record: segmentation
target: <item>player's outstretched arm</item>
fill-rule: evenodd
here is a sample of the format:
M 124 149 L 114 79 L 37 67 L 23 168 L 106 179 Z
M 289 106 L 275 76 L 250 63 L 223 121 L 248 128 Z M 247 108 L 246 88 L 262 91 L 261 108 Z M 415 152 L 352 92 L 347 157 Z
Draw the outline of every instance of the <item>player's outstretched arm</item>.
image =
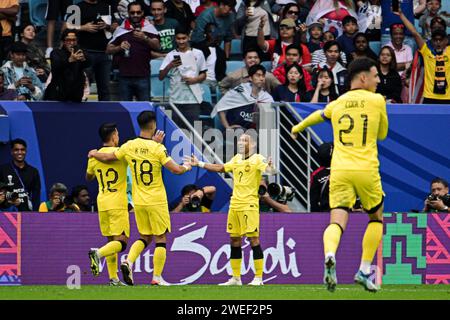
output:
M 171 160 L 170 160 L 163 166 L 167 169 L 172 173 L 175 174 L 180 175 L 192 169 L 192 166 L 188 163 L 186 163 L 186 162 L 182 165 L 177 164 L 175 161 Z
M 191 165 L 192 167 L 196 166 L 202 168 L 203 168 L 209 171 L 221 173 L 225 172 L 224 165 L 222 164 L 216 164 L 206 163 L 198 160 L 198 158 L 193 154 L 192 153 L 191 157 L 185 157 L 185 161 Z
M 91 150 L 88 154 L 88 158 L 94 158 L 99 161 L 104 162 L 109 162 L 118 160 L 118 159 L 114 153 L 101 153 L 94 149 L 95 150 Z
M 324 110 L 320 109 L 321 110 L 317 110 L 311 114 L 298 124 L 291 128 L 291 138 L 296 139 L 298 135 L 298 133 L 300 133 L 310 126 L 321 123 L 325 121 L 325 117 L 323 113 Z

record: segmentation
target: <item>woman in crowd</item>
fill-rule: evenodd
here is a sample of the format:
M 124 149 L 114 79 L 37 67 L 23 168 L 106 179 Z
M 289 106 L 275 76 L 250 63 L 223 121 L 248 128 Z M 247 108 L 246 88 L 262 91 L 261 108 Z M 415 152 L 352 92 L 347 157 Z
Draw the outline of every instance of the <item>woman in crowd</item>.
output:
M 306 76 L 308 73 L 298 64 L 295 63 L 286 67 L 286 79 L 285 84 L 276 88 L 273 94 L 274 101 L 293 102 L 310 102 L 313 89 L 310 83 L 310 81 L 306 81 Z
M 333 74 L 331 70 L 326 67 L 318 72 L 317 77 L 317 83 L 315 91 L 310 103 L 328 103 L 332 101 L 337 99 L 338 95 L 336 91 Z
M 379 65 L 379 72 L 380 82 L 377 87 L 377 93 L 382 94 L 386 98 L 388 102 L 395 103 L 402 103 L 401 93 L 402 91 L 402 82 L 401 78 L 396 69 L 397 64 L 394 50 L 388 46 L 384 46 L 381 50 L 378 61 Z
M 348 63 L 349 63 L 356 59 L 361 58 L 369 58 L 375 61 L 377 61 L 378 57 L 369 46 L 369 41 L 368 36 L 364 33 L 357 33 L 353 39 L 354 47 L 355 45 L 355 50 L 348 58 Z
M 35 69 L 37 75 L 41 82 L 45 83 L 47 79 L 50 72 L 50 67 L 45 59 L 45 55 L 34 43 L 36 35 L 36 29 L 34 25 L 30 24 L 25 24 L 21 29 L 20 33 L 21 41 L 27 45 L 27 62 L 29 66 Z

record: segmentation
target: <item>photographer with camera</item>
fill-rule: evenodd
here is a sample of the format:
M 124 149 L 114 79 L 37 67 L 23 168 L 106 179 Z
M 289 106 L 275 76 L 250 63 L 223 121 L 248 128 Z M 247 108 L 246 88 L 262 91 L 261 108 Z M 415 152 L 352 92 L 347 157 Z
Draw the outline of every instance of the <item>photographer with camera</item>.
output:
M 211 206 L 216 193 L 216 188 L 213 186 L 206 186 L 201 188 L 193 184 L 190 184 L 183 187 L 181 193 L 182 197 L 180 203 L 171 211 L 176 212 L 210 212 Z
M 43 213 L 46 212 L 80 212 L 79 207 L 74 203 L 72 198 L 67 196 L 68 190 L 64 184 L 60 183 L 56 183 L 51 186 L 50 192 L 50 197 L 49 201 L 44 202 L 43 201 L 39 207 L 39 212 Z
M 329 189 L 330 169 L 331 161 L 333 150 L 333 143 L 322 143 L 318 148 L 317 154 L 320 167 L 311 174 L 310 199 L 310 212 L 330 212 L 329 199 Z
M 437 177 L 431 181 L 431 192 L 428 196 L 426 200 L 424 201 L 424 205 L 423 212 L 449 212 L 450 200 L 449 189 L 448 182 L 442 178 Z
M 0 212 L 14 212 L 18 211 L 17 207 L 20 203 L 19 194 L 15 192 L 10 192 L 8 187 L 7 184 L 0 182 Z
M 258 192 L 260 201 L 260 212 L 292 212 L 287 203 L 293 199 L 295 195 L 295 190 L 289 187 L 280 185 L 275 183 L 268 184 L 267 180 L 264 176 L 261 180 L 260 185 Z

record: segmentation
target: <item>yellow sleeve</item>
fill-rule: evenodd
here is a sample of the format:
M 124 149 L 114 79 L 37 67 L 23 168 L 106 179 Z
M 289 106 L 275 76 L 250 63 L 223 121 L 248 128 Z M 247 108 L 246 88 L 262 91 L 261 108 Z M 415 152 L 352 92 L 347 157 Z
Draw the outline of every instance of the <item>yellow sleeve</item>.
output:
M 169 155 L 167 151 L 167 150 L 164 145 L 160 144 L 158 144 L 158 156 L 159 160 L 163 166 L 172 159 Z
M 117 158 L 117 159 L 122 160 L 124 159 L 127 153 L 129 144 L 130 144 L 130 141 L 124 144 L 119 148 L 115 151 L 114 152 L 114 153 Z
M 233 169 L 236 156 L 234 157 L 228 162 L 224 164 L 224 171 L 227 172 L 231 172 Z
M 260 155 L 260 157 L 258 159 L 257 169 L 262 172 L 266 172 L 265 171 L 268 165 L 267 161 L 264 156 Z
M 87 174 L 91 175 L 95 175 L 95 173 L 94 169 L 95 163 L 94 158 L 90 158 L 88 161 L 87 172 Z
M 423 56 L 428 53 L 430 53 L 430 51 L 426 43 L 424 43 L 424 44 L 419 50 L 419 51 L 422 55 Z
M 48 212 L 48 208 L 47 207 L 46 202 L 42 202 L 39 207 L 38 211 L 42 213 Z
M 378 140 L 383 140 L 387 137 L 388 129 L 388 118 L 386 108 L 386 103 L 383 97 L 381 97 L 379 101 L 381 111 L 379 128 L 378 133 Z
M 303 131 L 307 128 L 316 124 L 317 124 L 321 123 L 325 121 L 324 117 L 324 110 L 320 109 L 321 110 L 317 110 L 311 114 L 298 124 L 293 127 L 292 126 L 291 132 L 294 133 L 298 133 Z M 327 118 L 331 118 L 329 117 L 325 115 Z

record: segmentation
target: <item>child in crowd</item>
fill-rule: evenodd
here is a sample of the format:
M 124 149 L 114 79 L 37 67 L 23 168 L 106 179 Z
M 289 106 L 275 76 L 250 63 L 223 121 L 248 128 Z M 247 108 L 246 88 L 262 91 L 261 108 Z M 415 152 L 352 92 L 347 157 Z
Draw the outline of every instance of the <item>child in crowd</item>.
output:
M 348 57 L 352 54 L 351 53 L 355 51 L 355 46 L 353 42 L 354 37 L 358 31 L 358 24 L 356 19 L 352 16 L 347 16 L 342 21 L 343 25 L 343 29 L 344 33 L 339 37 L 335 40 L 338 42 L 346 56 L 347 57 Z
M 308 50 L 309 48 L 310 53 L 312 53 L 317 50 L 321 50 L 323 45 L 322 41 L 324 33 L 323 32 L 323 25 L 319 22 L 315 22 L 308 27 L 309 36 L 309 40 L 307 44 Z

